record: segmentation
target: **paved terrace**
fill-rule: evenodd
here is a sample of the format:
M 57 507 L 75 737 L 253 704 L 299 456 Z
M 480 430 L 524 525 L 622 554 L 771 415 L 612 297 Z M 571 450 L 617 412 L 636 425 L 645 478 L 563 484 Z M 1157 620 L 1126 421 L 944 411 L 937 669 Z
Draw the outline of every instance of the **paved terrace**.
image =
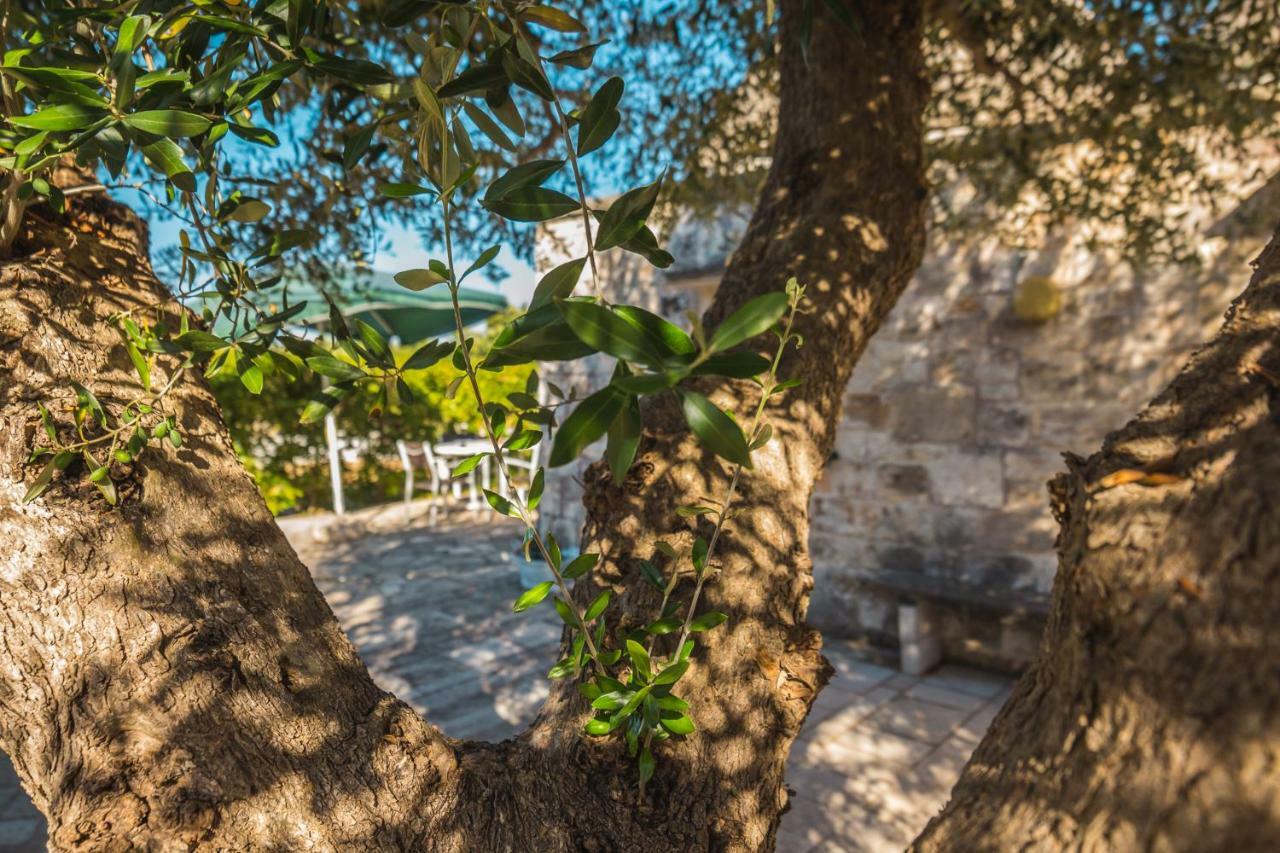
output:
M 512 615 L 509 604 L 520 592 L 515 554 L 520 532 L 516 522 L 460 512 L 432 522 L 425 501 L 410 507 L 388 506 L 353 514 L 336 523 L 330 515 L 284 519 L 281 524 L 380 684 L 405 699 L 451 736 L 497 740 L 513 735 L 531 720 L 548 690 L 543 674 L 554 659 L 560 625 L 549 607 Z M 820 695 L 791 755 L 789 783 L 798 796 L 783 821 L 777 849 L 783 853 L 901 850 L 945 801 L 949 789 L 1008 693 L 1008 679 L 949 665 L 921 679 L 870 662 L 850 644 L 830 641 L 824 650 L 839 674 Z M 7 761 L 0 754 L 0 853 L 44 850 L 44 819 L 34 810 Z

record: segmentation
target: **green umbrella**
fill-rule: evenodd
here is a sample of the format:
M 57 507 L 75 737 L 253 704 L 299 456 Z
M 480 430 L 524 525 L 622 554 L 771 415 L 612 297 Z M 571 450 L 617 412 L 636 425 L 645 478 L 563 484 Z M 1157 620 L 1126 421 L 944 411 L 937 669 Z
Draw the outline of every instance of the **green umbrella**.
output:
M 447 286 L 438 285 L 419 292 L 410 291 L 396 283 L 391 275 L 379 272 L 351 272 L 320 288 L 307 282 L 293 281 L 285 287 L 254 293 L 250 299 L 268 311 L 283 309 L 286 295 L 289 306 L 307 302 L 304 312 L 290 320 L 294 324 L 325 328 L 329 321 L 329 306 L 324 294 L 328 294 L 347 320 L 358 319 L 370 324 L 385 336 L 397 338 L 400 343 L 407 345 L 453 333 L 455 323 L 451 298 Z M 507 298 L 496 292 L 464 287 L 459 290 L 459 303 L 464 325 L 476 324 L 508 306 Z M 221 318 L 215 325 L 215 333 L 226 334 L 234 327 L 231 319 Z
M 307 282 L 291 281 L 286 287 L 257 292 L 250 297 L 255 304 L 270 313 L 284 309 L 286 296 L 288 307 L 305 301 L 307 307 L 289 322 L 294 325 L 324 328 L 329 324 L 330 311 L 326 293 L 347 321 L 358 319 L 368 323 L 384 335 L 407 345 L 452 333 L 455 327 L 454 309 L 448 287 L 438 285 L 419 292 L 410 291 L 396 283 L 390 274 L 353 271 L 337 278 L 321 289 Z M 476 324 L 508 306 L 507 300 L 499 293 L 463 287 L 457 292 L 463 325 Z M 341 476 L 341 460 L 335 419 L 331 410 L 324 419 L 335 514 L 345 513 Z M 228 318 L 221 317 L 214 325 L 215 333 L 227 335 L 238 325 Z

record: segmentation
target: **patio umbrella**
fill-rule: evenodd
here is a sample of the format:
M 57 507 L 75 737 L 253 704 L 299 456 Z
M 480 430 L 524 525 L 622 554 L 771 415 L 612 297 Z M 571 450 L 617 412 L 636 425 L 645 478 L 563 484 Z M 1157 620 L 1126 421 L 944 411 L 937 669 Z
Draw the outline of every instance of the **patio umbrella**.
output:
M 364 320 L 394 342 L 409 345 L 453 333 L 455 323 L 451 297 L 447 287 L 439 286 L 418 292 L 410 291 L 396 283 L 391 275 L 379 272 L 353 271 L 336 278 L 322 290 L 309 282 L 293 281 L 287 285 L 288 305 L 307 302 L 306 308 L 289 322 L 294 325 L 322 329 L 329 324 L 329 303 L 325 298 L 325 293 L 347 320 Z M 506 308 L 509 302 L 497 292 L 462 287 L 458 295 L 464 325 L 475 324 Z M 334 513 L 342 516 L 345 511 L 341 478 L 341 462 L 335 416 L 331 410 L 324 418 Z M 279 310 L 283 305 L 283 294 L 280 288 L 255 293 L 251 298 L 265 310 Z M 225 335 L 233 329 L 232 321 L 222 318 L 214 330 Z

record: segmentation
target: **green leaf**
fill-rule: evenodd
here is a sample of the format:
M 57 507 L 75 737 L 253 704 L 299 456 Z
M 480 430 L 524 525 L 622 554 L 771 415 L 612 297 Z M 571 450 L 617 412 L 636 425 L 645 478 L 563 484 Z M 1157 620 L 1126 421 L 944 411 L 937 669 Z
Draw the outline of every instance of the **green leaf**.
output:
M 650 658 L 645 648 L 634 640 L 628 639 L 625 644 L 626 651 L 633 667 L 642 680 L 648 681 L 650 674 Z
M 191 103 L 201 106 L 209 106 L 222 99 L 228 88 L 233 73 L 242 62 L 246 56 L 245 52 L 240 51 L 204 77 L 194 85 L 190 92 Z
M 486 369 L 537 361 L 562 361 L 579 359 L 596 351 L 581 341 L 559 314 L 554 305 L 549 305 L 544 308 L 557 318 L 556 322 L 540 326 L 510 342 L 493 348 L 486 357 L 483 365 Z
M 626 475 L 634 460 L 640 442 L 642 425 L 638 398 L 632 396 L 619 412 L 610 425 L 607 435 L 607 445 L 605 455 L 615 486 L 621 487 Z
M 117 40 L 113 51 L 114 57 L 123 58 L 130 56 L 144 41 L 151 22 L 150 16 L 145 15 L 131 15 L 120 23 L 117 34 Z
M 656 567 L 648 560 L 641 560 L 640 563 L 641 572 L 645 580 L 647 581 L 659 591 L 665 590 L 666 583 L 665 579 Z
M 322 389 L 311 397 L 301 412 L 299 419 L 300 424 L 309 424 L 321 421 L 346 395 L 350 391 L 350 387 L 331 387 Z
M 111 478 L 105 477 L 92 482 L 109 505 L 114 506 L 118 503 L 117 491 Z
M 739 351 L 728 353 L 718 353 L 709 357 L 691 372 L 693 376 L 714 375 L 736 378 L 751 378 L 766 372 L 770 366 L 770 361 L 759 354 L 747 351 Z
M 584 70 L 591 67 L 596 51 L 607 42 L 604 41 L 585 45 L 577 48 L 561 51 L 551 56 L 548 61 L 558 64 Z
M 382 367 L 394 367 L 394 358 L 386 341 L 380 332 L 365 321 L 357 319 L 356 324 L 361 340 L 371 357 L 371 361 Z
M 175 341 L 182 349 L 197 353 L 207 353 L 216 351 L 230 345 L 227 341 L 209 333 L 199 330 L 190 330 L 177 337 Z
M 696 728 L 690 717 L 684 714 L 680 714 L 672 718 L 663 717 L 660 721 L 661 726 L 671 733 L 677 735 L 688 735 L 694 732 Z
M 721 624 L 727 620 L 727 615 L 720 612 L 709 612 L 697 617 L 690 622 L 690 633 L 699 633 L 713 628 Z
M 223 218 L 242 223 L 250 223 L 259 221 L 266 217 L 271 211 L 271 207 L 266 203 L 260 200 L 252 198 L 244 198 Z
M 600 554 L 589 553 L 581 554 L 575 558 L 563 569 L 562 574 L 567 579 L 576 579 L 584 575 L 592 569 L 598 562 Z
M 696 350 L 696 346 L 688 334 L 660 316 L 635 306 L 625 305 L 616 305 L 613 310 L 633 325 L 642 330 L 653 344 L 654 348 L 665 356 L 671 355 L 692 355 Z
M 252 143 L 271 148 L 279 147 L 279 138 L 275 133 L 265 128 L 242 125 L 234 122 L 229 124 L 230 131 L 235 135 Z
M 169 109 L 143 111 L 123 116 L 124 123 L 132 128 L 156 135 L 171 138 L 195 136 L 208 130 L 212 123 L 210 119 L 190 112 Z
M 285 229 L 273 235 L 271 240 L 254 251 L 254 257 L 275 257 L 293 248 L 307 244 L 313 239 L 313 233 L 308 229 Z
M 751 441 L 750 448 L 753 451 L 766 445 L 772 437 L 773 430 L 771 424 L 766 423 L 761 428 L 755 438 Z
M 57 441 L 57 432 L 51 416 L 44 404 L 37 401 L 37 407 L 45 433 L 51 441 Z
M 486 91 L 508 84 L 508 75 L 501 65 L 494 63 L 478 63 L 472 65 L 439 88 L 436 94 L 441 98 L 447 98 Z
M 411 183 L 402 182 L 380 184 L 378 190 L 384 197 L 396 199 L 408 198 L 412 196 L 435 193 L 432 189 Z
M 590 622 L 599 617 L 607 607 L 611 597 L 611 591 L 606 589 L 599 594 L 593 601 L 584 614 L 584 620 Z
M 654 394 L 672 387 L 678 383 L 682 377 L 682 373 L 669 371 L 659 374 L 647 373 L 628 376 L 617 377 L 611 380 L 614 386 L 632 395 L 647 395 Z
M 360 59 L 352 59 L 319 52 L 305 47 L 303 51 L 312 67 L 342 82 L 360 86 L 382 84 L 392 82 L 395 78 L 387 69 L 371 61 Z
M 429 341 L 414 352 L 404 363 L 401 367 L 402 370 L 418 370 L 428 368 L 453 352 L 454 344 L 449 341 Z
M 534 5 L 525 8 L 520 13 L 520 19 L 550 28 L 560 32 L 571 33 L 587 33 L 586 27 L 576 19 L 561 10 L 545 5 Z
M 463 110 L 475 125 L 498 147 L 508 151 L 515 151 L 516 147 L 501 127 L 480 108 L 467 101 L 463 105 Z
M 457 478 L 464 476 L 472 472 L 489 454 L 487 453 L 477 453 L 463 460 L 452 469 L 451 476 Z
M 526 591 L 516 600 L 512 607 L 513 612 L 522 612 L 542 602 L 548 595 L 555 584 L 550 581 L 540 583 Z
M 502 248 L 500 244 L 496 244 L 483 251 L 478 257 L 463 273 L 459 279 L 459 284 L 466 280 L 466 278 L 474 272 L 479 270 L 491 263 L 498 255 Z
M 700 573 L 705 568 L 709 549 L 708 543 L 703 537 L 699 536 L 695 538 L 691 553 L 691 560 L 695 569 Z
M 613 730 L 614 726 L 607 720 L 593 719 L 586 723 L 584 730 L 588 735 L 597 736 L 607 735 Z
M 568 299 L 559 302 L 559 309 L 568 324 L 583 342 L 620 360 L 631 362 L 637 361 L 652 365 L 660 365 L 665 354 L 656 349 L 648 336 L 624 315 L 616 313 L 610 308 L 589 299 Z
M 501 52 L 502 69 L 514 84 L 549 102 L 554 101 L 556 96 L 548 80 L 539 68 L 520 56 L 515 49 L 506 49 Z M 506 44 L 515 45 L 514 39 Z
M 578 623 L 573 611 L 565 601 L 558 597 L 553 600 L 553 604 L 558 614 L 564 623 L 572 628 L 578 628 Z
M 163 138 L 143 146 L 141 150 L 146 160 L 166 176 L 178 189 L 188 192 L 196 191 L 196 183 L 194 175 L 183 159 L 181 148 L 170 139 Z
M 530 486 L 527 500 L 527 504 L 530 511 L 536 510 L 541 500 L 545 486 L 545 470 L 539 467 L 533 477 Z
M 542 277 L 535 287 L 529 306 L 530 311 L 552 302 L 572 296 L 588 258 L 584 257 L 561 264 Z
M 803 380 L 799 378 L 793 378 L 783 381 L 775 385 L 769 396 L 772 397 L 782 393 L 792 388 L 798 387 L 803 384 Z
M 624 81 L 619 77 L 610 77 L 593 96 L 582 112 L 578 130 L 577 147 L 577 154 L 582 157 L 599 148 L 607 142 L 619 126 L 621 115 L 617 108 L 624 90 Z
M 47 139 L 49 135 L 49 131 L 40 131 L 21 141 L 14 148 L 14 153 L 20 156 L 30 155 L 39 149 Z
M 71 100 L 84 105 L 106 109 L 108 105 L 107 99 L 99 91 L 101 83 L 96 74 L 75 69 L 58 67 L 10 66 L 0 67 L 0 73 L 16 78 L 29 86 L 67 95 L 71 98 L 59 98 L 51 100 L 65 101 Z M 45 102 L 45 98 L 33 98 L 39 103 Z
M 55 472 L 65 469 L 75 458 L 76 454 L 68 451 L 64 451 L 55 455 L 45 466 L 24 495 L 22 503 L 26 504 L 34 500 L 48 488 Z
M 686 421 L 701 443 L 717 455 L 746 468 L 751 468 L 750 452 L 745 438 L 739 426 L 701 394 L 686 390 L 677 391 Z
M 126 349 L 144 390 L 151 391 L 151 366 L 147 359 L 131 340 L 125 340 Z M 49 425 L 46 421 L 46 431 Z M 56 437 L 51 434 L 51 438 Z
M 497 493 L 488 489 L 483 489 L 487 501 L 492 508 L 499 513 L 514 518 L 522 518 L 519 508 L 513 502 Z
M 690 706 L 688 702 L 676 696 L 670 695 L 657 697 L 656 701 L 659 708 L 663 710 L 684 712 L 688 710 Z
M 600 251 L 619 246 L 635 237 L 645 225 L 662 187 L 664 176 L 661 176 L 651 184 L 628 191 L 616 199 L 601 219 L 595 242 L 595 248 Z
M 45 108 L 29 115 L 9 117 L 8 121 L 16 126 L 49 131 L 68 131 L 85 129 L 108 114 L 105 109 L 77 103 L 68 103 Z
M 639 783 L 642 788 L 652 779 L 655 768 L 655 760 L 649 746 L 645 746 L 641 749 L 637 764 L 638 770 Z
M 260 394 L 263 388 L 264 378 L 261 370 L 257 365 L 250 364 L 240 373 L 239 377 L 243 385 L 250 393 L 255 395 Z
M 536 445 L 541 439 L 543 435 L 541 431 L 534 429 L 523 429 L 516 433 L 507 441 L 503 445 L 504 449 L 515 451 L 525 450 Z
M 645 629 L 648 633 L 659 636 L 669 634 L 674 632 L 682 627 L 683 621 L 678 617 L 673 616 L 656 620 L 648 625 Z M 660 581 L 657 585 L 659 589 L 665 588 Z
M 541 185 L 564 166 L 565 160 L 538 160 L 516 166 L 492 182 L 485 193 L 485 200 L 500 199 L 510 191 L 524 187 L 537 187 Z
M 555 680 L 574 674 L 577 668 L 576 662 L 572 659 L 566 658 L 560 661 L 549 670 L 547 674 L 548 679 Z
M 757 297 L 749 301 L 722 322 L 716 329 L 708 343 L 708 349 L 712 352 L 720 352 L 771 329 L 786 312 L 788 305 L 787 295 L 783 292 L 774 292 Z
M 578 202 L 563 193 L 542 187 L 519 187 L 508 192 L 500 198 L 482 200 L 482 206 L 494 213 L 508 220 L 520 222 L 541 222 L 557 218 L 578 209 Z
M 307 365 L 317 374 L 339 381 L 351 381 L 364 378 L 367 374 L 359 367 L 331 356 L 317 356 L 305 359 Z
M 605 434 L 609 426 L 626 401 L 627 396 L 610 385 L 584 399 L 565 420 L 555 435 L 549 461 L 550 467 L 559 467 L 572 461 L 589 445 Z
M 647 226 L 642 228 L 635 236 L 621 244 L 621 248 L 644 257 L 650 264 L 663 269 L 670 267 L 674 262 L 674 257 L 658 245 L 657 238 Z
M 654 685 L 664 685 L 677 683 L 689 667 L 689 661 L 678 661 L 664 668 L 654 679 Z
M 377 128 L 377 124 L 372 124 L 356 131 L 347 136 L 344 141 L 342 160 L 344 169 L 348 171 L 352 170 L 367 151 Z
M 395 274 L 393 278 L 397 283 L 406 288 L 416 292 L 424 290 L 434 285 L 446 282 L 447 278 L 429 269 L 410 269 Z

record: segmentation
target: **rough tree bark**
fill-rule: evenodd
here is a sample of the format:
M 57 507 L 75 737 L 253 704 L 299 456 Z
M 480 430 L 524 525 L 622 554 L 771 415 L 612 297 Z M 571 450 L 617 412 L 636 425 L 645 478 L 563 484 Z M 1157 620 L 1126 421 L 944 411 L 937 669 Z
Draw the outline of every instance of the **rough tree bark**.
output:
M 778 288 L 792 273 L 808 283 L 814 311 L 800 323 L 808 342 L 786 368 L 807 381 L 776 411 L 776 438 L 749 477 L 705 606 L 728 612 L 731 622 L 709 634 L 686 681 L 700 732 L 660 751 L 660 766 L 643 802 L 636 799 L 633 764 L 616 741 L 593 741 L 579 733 L 586 706 L 568 687 L 556 691 L 530 732 L 499 745 L 451 741 L 374 683 L 237 462 L 207 387 L 190 376 L 179 381 L 171 399 L 187 441 L 180 452 L 147 454 L 122 486 L 120 507 L 110 510 L 80 478 L 60 481 L 32 505 L 20 501 L 36 469 L 24 463 L 37 428 L 36 400 L 69 401 L 68 380 L 84 381 L 108 407 L 122 401 L 131 367 L 108 318 L 121 310 L 174 315 L 173 300 L 149 270 L 143 225 L 129 211 L 100 197 L 76 196 L 66 219 L 33 211 L 20 257 L 0 268 L 0 738 L 37 806 L 48 816 L 53 849 L 209 849 L 656 850 L 769 848 L 785 805 L 784 762 L 792 740 L 829 671 L 804 620 L 811 578 L 806 546 L 808 497 L 829 450 L 844 386 L 856 357 L 908 281 L 922 252 L 924 219 L 920 116 L 928 93 L 922 73 L 920 4 L 864 4 L 858 40 L 830 22 L 816 28 L 807 66 L 794 47 L 801 0 L 785 0 L 780 124 L 776 156 L 760 207 L 707 320 L 711 324 L 753 295 Z M 656 537 L 687 541 L 691 534 L 672 514 L 675 504 L 722 489 L 726 472 L 684 434 L 671 410 L 658 406 L 639 461 L 622 490 L 595 482 L 586 544 L 606 554 L 596 580 L 576 591 L 585 598 L 603 583 L 615 587 L 624 625 L 652 617 L 653 605 L 631 558 L 650 556 Z M 752 385 L 710 389 L 724 405 L 749 405 Z
M 1274 850 L 1280 838 L 1280 540 L 1280 241 L 1279 230 L 1257 261 L 1249 286 L 1233 304 L 1218 335 L 1191 358 L 1170 386 L 1090 458 L 1067 457 L 1068 471 L 1049 484 L 1061 529 L 1052 614 L 1038 659 L 1021 680 L 964 771 L 943 814 L 933 820 L 915 844 L 915 850 Z M 1158 474 L 1145 482 L 1114 485 L 1132 477 L 1125 470 Z

